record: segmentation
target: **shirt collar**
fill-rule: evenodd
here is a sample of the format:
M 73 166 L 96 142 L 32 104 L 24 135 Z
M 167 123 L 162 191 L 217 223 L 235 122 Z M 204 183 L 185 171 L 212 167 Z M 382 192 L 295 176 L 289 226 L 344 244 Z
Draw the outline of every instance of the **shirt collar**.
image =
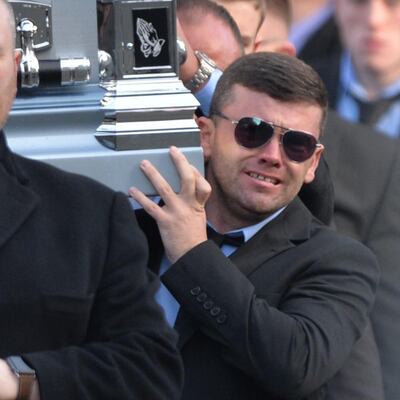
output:
M 340 79 L 341 85 L 344 91 L 355 97 L 360 100 L 368 101 L 368 97 L 366 91 L 358 79 L 356 71 L 349 52 L 345 52 L 341 58 L 340 71 Z M 400 93 L 400 78 L 399 80 L 388 86 L 383 89 L 380 95 L 380 98 L 385 98 L 392 97 Z
M 271 215 L 260 222 L 256 224 L 246 227 L 239 229 L 226 232 L 226 234 L 233 234 L 238 232 L 242 232 L 243 233 L 245 242 L 249 240 L 259 231 L 266 225 L 280 215 L 280 213 L 287 207 L 285 206 L 280 209 Z M 214 229 L 214 227 L 208 221 L 208 225 Z

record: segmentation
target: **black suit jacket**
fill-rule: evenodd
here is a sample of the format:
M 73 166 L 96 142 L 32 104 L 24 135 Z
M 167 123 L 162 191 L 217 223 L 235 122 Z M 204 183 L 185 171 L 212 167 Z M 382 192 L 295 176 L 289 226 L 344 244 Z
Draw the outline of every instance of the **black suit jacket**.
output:
M 398 341 L 400 333 L 400 270 L 398 263 L 400 255 L 400 141 L 378 133 L 369 127 L 344 121 L 333 112 L 329 112 L 326 134 L 322 140 L 326 148 L 325 156 L 329 164 L 335 192 L 334 222 L 338 231 L 351 236 L 362 242 L 374 252 L 381 268 L 381 277 L 374 307 L 371 313 L 371 319 L 381 359 L 386 400 L 398 400 L 400 389 L 399 371 L 400 367 L 400 347 Z
M 0 133 L 0 358 L 19 354 L 37 371 L 41 400 L 86 400 L 171 399 L 180 397 L 182 377 L 181 361 L 176 346 L 176 335 L 164 322 L 160 308 L 154 303 L 153 296 L 159 280 L 146 269 L 147 249 L 144 235 L 140 231 L 129 203 L 123 194 L 117 194 L 87 178 L 63 172 L 47 165 L 12 154 L 6 146 L 4 136 Z
M 373 302 L 378 276 L 378 267 L 371 252 L 356 241 L 339 235 L 314 219 L 302 203 L 297 198 L 283 212 L 229 258 L 225 257 L 213 242 L 207 241 L 197 246 L 186 254 L 163 275 L 162 280 L 182 306 L 175 325 L 180 335 L 180 345 L 185 367 L 185 382 L 183 399 L 231 400 L 242 399 L 329 399 L 329 387 L 352 356 L 356 342 L 362 335 L 368 323 L 368 313 Z M 153 221 L 142 209 L 137 214 L 139 223 L 148 237 L 151 252 L 150 267 L 157 272 L 163 251 L 158 231 Z M 366 392 L 364 399 L 376 399 L 375 394 Z
M 343 49 L 337 24 L 334 16 L 332 16 L 310 36 L 298 54 L 298 57 L 309 64 L 313 65 L 322 58 L 330 57 L 338 59 Z
M 381 282 L 377 292 L 376 303 L 371 314 L 372 324 L 381 358 L 385 395 L 386 400 L 398 400 L 400 391 L 400 348 L 398 341 L 400 334 L 400 270 L 398 263 L 400 256 L 400 184 L 400 156 L 399 141 L 388 138 L 370 127 L 358 124 L 353 124 L 342 121 L 332 112 L 329 118 L 325 137 L 326 155 L 330 168 L 335 191 L 335 203 L 334 220 L 338 230 L 352 236 L 366 244 L 376 255 L 382 271 Z M 338 98 L 341 49 L 334 21 L 332 18 L 309 42 L 299 56 L 313 66 L 321 76 L 327 88 L 331 106 L 335 109 Z M 320 51 L 321 47 L 327 39 L 331 51 Z

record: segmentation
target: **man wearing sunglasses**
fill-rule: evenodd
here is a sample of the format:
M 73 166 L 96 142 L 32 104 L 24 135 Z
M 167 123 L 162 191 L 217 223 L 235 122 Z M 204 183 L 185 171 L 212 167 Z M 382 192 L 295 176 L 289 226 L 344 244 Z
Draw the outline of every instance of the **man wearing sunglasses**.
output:
M 206 161 L 206 181 L 175 147 L 171 149 L 171 156 L 181 177 L 181 190 L 176 194 L 156 169 L 146 160 L 140 166 L 162 197 L 164 204 L 157 205 L 134 187 L 129 192 L 145 209 L 137 211 L 138 221 L 148 237 L 151 257 L 149 267 L 161 275 L 163 284 L 156 296 L 180 336 L 179 344 L 185 367 L 184 400 L 281 399 L 323 399 L 334 376 L 340 373 L 355 344 L 365 329 L 375 293 L 379 273 L 374 255 L 360 243 L 338 234 L 315 219 L 297 196 L 303 183 L 312 181 L 323 150 L 319 141 L 326 115 L 327 101 L 326 91 L 315 71 L 298 59 L 275 53 L 258 53 L 242 57 L 227 68 L 219 81 L 212 101 L 210 118 L 199 117 L 202 145 Z

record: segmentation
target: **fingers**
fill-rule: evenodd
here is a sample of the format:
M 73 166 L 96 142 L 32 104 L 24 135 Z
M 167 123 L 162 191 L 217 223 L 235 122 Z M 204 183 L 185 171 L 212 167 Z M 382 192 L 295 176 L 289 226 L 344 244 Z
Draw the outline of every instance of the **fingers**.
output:
M 211 193 L 211 187 L 209 183 L 194 166 L 192 166 L 192 169 L 195 175 L 195 179 L 196 195 L 197 200 L 201 205 L 205 205 Z
M 140 168 L 142 171 L 153 185 L 157 192 L 161 197 L 164 200 L 165 204 L 169 204 L 175 195 L 175 194 L 169 183 L 168 183 L 156 168 L 147 160 L 143 160 L 140 164 Z
M 170 155 L 181 181 L 181 187 L 180 191 L 177 195 L 170 185 L 161 174 L 148 160 L 144 160 L 139 164 L 142 171 L 153 185 L 157 192 L 161 197 L 166 205 L 176 205 L 178 197 L 188 204 L 204 206 L 211 192 L 211 187 L 205 179 L 195 167 L 190 164 L 184 155 L 177 147 L 173 146 L 170 149 Z M 146 207 L 152 207 L 152 204 L 146 201 L 145 195 L 140 192 L 135 192 L 135 196 L 139 196 L 139 198 L 134 197 L 147 211 Z
M 148 214 L 152 216 L 155 220 L 159 220 L 162 216 L 163 212 L 162 208 L 157 205 L 154 201 L 149 198 L 142 192 L 136 188 L 132 186 L 129 190 L 129 192 L 130 196 L 139 203 Z
M 196 178 L 192 167 L 182 152 L 175 146 L 171 146 L 170 151 L 170 155 L 174 163 L 181 181 L 181 188 L 180 192 L 183 196 L 192 197 L 195 193 Z

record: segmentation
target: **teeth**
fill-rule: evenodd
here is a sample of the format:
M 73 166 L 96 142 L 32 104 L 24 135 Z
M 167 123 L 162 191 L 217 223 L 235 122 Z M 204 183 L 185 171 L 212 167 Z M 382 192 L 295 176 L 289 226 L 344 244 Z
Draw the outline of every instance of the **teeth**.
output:
M 253 172 L 252 172 L 248 174 L 253 178 L 263 181 L 269 182 L 273 184 L 277 184 L 277 181 L 274 179 L 261 175 L 257 174 Z

